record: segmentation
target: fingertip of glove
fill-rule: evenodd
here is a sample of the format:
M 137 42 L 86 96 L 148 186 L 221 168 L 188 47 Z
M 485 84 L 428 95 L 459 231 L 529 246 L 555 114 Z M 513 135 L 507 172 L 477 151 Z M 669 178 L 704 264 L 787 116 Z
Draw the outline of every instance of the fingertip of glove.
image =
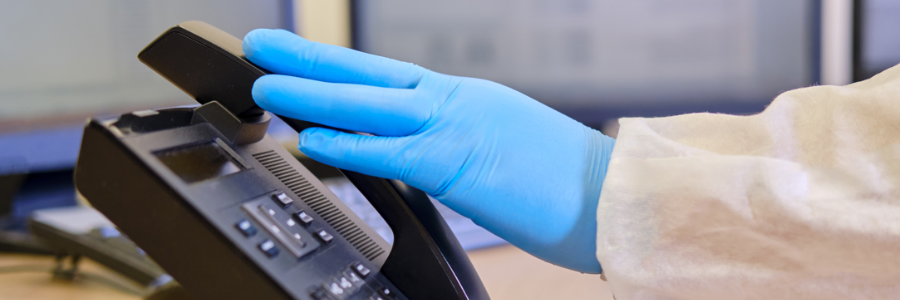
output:
M 251 91 L 251 95 L 256 104 L 263 108 L 263 109 L 270 110 L 272 109 L 268 96 L 268 87 L 272 85 L 271 75 L 264 75 L 254 81 Z
M 314 127 L 312 128 L 307 128 L 300 133 L 299 138 L 298 148 L 305 153 L 308 151 L 318 152 L 316 150 L 329 143 L 337 136 L 338 132 L 334 130 L 323 128 Z
M 270 31 L 270 29 L 255 29 L 250 32 L 246 34 L 243 40 L 242 47 L 244 54 L 248 59 L 253 57 L 256 55 L 258 47 L 257 47 L 261 40 L 266 34 L 266 31 Z
M 250 32 L 243 38 L 242 49 L 247 58 L 253 60 L 253 58 L 263 54 L 265 54 L 267 48 L 276 44 L 275 47 L 280 42 L 293 40 L 294 42 L 299 41 L 306 41 L 305 39 L 289 31 L 281 29 L 266 29 L 255 29 Z

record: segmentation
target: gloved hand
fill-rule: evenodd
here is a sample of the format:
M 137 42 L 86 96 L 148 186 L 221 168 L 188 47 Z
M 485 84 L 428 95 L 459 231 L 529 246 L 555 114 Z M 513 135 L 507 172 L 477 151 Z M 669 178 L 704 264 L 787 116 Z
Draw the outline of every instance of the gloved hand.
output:
M 276 114 L 353 131 L 370 133 L 375 136 L 353 134 L 322 128 L 309 128 L 300 133 L 299 149 L 313 159 L 329 165 L 374 176 L 400 180 L 423 191 L 483 227 L 533 255 L 555 264 L 582 272 L 598 273 L 602 270 L 596 258 L 596 209 L 614 140 L 512 89 L 490 81 L 440 74 L 415 65 L 334 46 L 308 41 L 287 31 L 259 29 L 250 33 L 244 38 L 243 51 L 250 61 L 279 75 L 264 75 L 254 83 L 252 94 L 259 106 Z

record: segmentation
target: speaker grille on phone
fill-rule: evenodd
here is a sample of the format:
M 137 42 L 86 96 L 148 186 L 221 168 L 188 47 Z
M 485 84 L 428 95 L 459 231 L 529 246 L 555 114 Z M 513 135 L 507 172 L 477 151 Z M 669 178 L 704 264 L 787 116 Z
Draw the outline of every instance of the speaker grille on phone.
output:
M 384 254 L 386 252 L 358 227 L 340 210 L 333 204 L 317 189 L 311 184 L 293 167 L 273 150 L 265 151 L 252 156 L 286 186 L 302 201 L 303 201 L 311 208 L 370 261 Z

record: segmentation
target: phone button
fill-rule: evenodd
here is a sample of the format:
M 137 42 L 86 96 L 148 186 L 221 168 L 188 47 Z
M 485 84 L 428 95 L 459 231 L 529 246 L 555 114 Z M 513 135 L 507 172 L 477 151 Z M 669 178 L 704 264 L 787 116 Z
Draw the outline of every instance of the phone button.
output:
M 263 252 L 269 257 L 274 257 L 278 255 L 280 251 L 279 250 L 273 241 L 267 239 L 258 245 L 259 249 Z
M 272 196 L 273 200 L 282 207 L 286 207 L 291 205 L 292 203 L 293 205 L 294 200 L 289 197 L 284 193 L 279 193 Z
M 304 211 L 302 210 L 298 212 L 293 215 L 304 225 L 309 225 L 314 219 L 308 214 Z
M 354 265 L 353 268 L 358 274 L 364 278 L 370 274 L 370 270 L 360 263 L 358 263 Z
M 257 233 L 257 229 L 248 221 L 244 219 L 243 219 L 236 223 L 235 226 L 245 237 L 250 237 L 256 234 Z
M 333 236 L 323 229 L 324 230 L 318 230 L 316 233 L 317 235 L 323 242 L 328 243 L 332 241 L 333 240 Z
M 378 289 L 378 294 L 387 299 L 392 299 L 395 297 L 395 293 L 388 288 L 386 287 L 382 287 Z

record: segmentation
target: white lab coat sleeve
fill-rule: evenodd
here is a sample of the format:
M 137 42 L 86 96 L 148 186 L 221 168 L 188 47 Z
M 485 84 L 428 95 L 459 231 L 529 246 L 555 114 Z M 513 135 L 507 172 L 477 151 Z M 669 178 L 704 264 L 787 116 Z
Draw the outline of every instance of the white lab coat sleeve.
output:
M 701 113 L 662 118 L 630 118 L 620 120 L 620 129 L 598 205 L 597 256 L 617 300 L 643 299 L 900 299 L 900 65 L 868 80 L 846 86 L 817 86 L 785 92 L 774 100 L 763 113 L 747 116 Z

